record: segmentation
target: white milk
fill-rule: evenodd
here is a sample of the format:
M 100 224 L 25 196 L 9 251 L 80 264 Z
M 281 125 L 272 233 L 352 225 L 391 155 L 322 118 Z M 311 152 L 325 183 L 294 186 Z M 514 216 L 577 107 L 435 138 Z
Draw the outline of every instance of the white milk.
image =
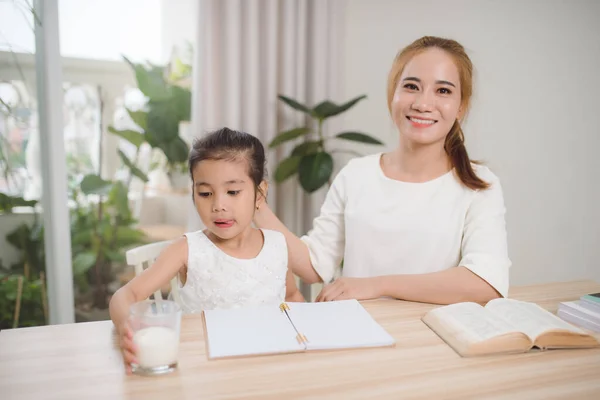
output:
M 153 327 L 144 328 L 136 332 L 133 337 L 133 341 L 137 347 L 136 357 L 140 366 L 144 368 L 151 368 L 170 365 L 177 362 L 179 339 L 176 331 L 169 328 L 157 326 Z

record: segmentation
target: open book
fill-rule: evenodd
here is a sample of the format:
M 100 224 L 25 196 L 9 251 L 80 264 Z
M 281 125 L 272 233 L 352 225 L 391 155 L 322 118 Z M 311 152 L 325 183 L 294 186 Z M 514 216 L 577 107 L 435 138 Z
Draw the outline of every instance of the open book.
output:
M 421 319 L 458 353 L 464 357 L 500 353 L 516 353 L 525 352 L 535 347 L 542 349 L 600 347 L 600 342 L 593 336 L 561 319 L 534 303 L 502 298 L 492 300 L 484 307 L 476 303 L 466 302 L 440 307 L 430 311 Z
M 208 358 L 213 359 L 219 358 L 299 352 L 314 350 L 341 349 L 355 348 L 393 346 L 395 341 L 370 315 L 356 299 L 343 301 L 312 303 L 283 303 L 279 305 L 269 305 L 253 308 L 228 309 L 224 310 L 207 310 L 203 312 Z

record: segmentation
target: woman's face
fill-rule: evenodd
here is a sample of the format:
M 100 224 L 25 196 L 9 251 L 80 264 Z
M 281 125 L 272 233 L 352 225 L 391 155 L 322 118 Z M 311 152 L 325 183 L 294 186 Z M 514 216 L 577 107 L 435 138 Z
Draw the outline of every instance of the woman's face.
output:
M 455 121 L 461 117 L 461 89 L 458 69 L 450 55 L 441 49 L 431 48 L 413 57 L 406 65 L 397 84 L 391 106 L 393 120 L 399 131 L 401 138 L 418 145 L 427 145 L 439 143 L 443 146 L 445 138 Z

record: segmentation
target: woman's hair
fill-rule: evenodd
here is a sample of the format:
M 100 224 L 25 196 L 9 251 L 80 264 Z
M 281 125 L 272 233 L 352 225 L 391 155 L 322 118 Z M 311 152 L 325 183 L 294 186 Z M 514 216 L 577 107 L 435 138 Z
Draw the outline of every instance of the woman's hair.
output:
M 248 167 L 248 174 L 251 178 L 255 186 L 255 189 L 264 196 L 260 187 L 261 182 L 266 178 L 265 159 L 265 151 L 263 146 L 259 139 L 252 135 L 244 132 L 234 130 L 224 127 L 194 141 L 192 148 L 190 152 L 188 162 L 190 175 L 193 181 L 193 170 L 198 163 L 205 160 L 245 161 Z
M 469 109 L 473 86 L 473 65 L 464 48 L 461 44 L 453 40 L 430 36 L 425 36 L 418 39 L 400 51 L 395 58 L 388 79 L 387 93 L 388 99 L 388 107 L 391 114 L 391 105 L 398 82 L 405 66 L 413 57 L 431 48 L 437 48 L 445 51 L 452 57 L 459 73 L 461 90 L 461 106 L 464 111 L 462 120 Z M 446 137 L 444 147 L 461 182 L 470 189 L 488 189 L 489 184 L 478 177 L 472 167 L 464 142 L 464 135 L 460 125 L 460 121 L 456 120 Z

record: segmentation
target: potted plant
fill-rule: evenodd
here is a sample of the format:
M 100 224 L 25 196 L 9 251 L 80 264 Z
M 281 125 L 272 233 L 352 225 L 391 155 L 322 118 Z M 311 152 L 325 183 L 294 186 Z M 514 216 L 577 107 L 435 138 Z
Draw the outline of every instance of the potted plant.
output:
M 342 132 L 330 137 L 326 137 L 323 132 L 323 125 L 328 119 L 346 111 L 365 98 L 366 94 L 339 105 L 327 99 L 313 107 L 309 107 L 283 95 L 278 95 L 279 99 L 288 106 L 307 115 L 311 123 L 278 134 L 269 145 L 270 148 L 275 148 L 296 139 L 305 139 L 297 143 L 288 156 L 277 165 L 274 178 L 278 184 L 296 175 L 301 186 L 308 194 L 314 192 L 326 184 L 330 184 L 332 174 L 334 170 L 334 160 L 331 154 L 336 151 L 331 148 L 338 141 L 349 141 L 375 145 L 383 145 L 381 141 L 365 133 L 353 131 Z M 316 134 L 309 138 L 310 133 Z
M 181 129 L 186 126 L 190 119 L 191 107 L 191 94 L 190 90 L 179 85 L 182 79 L 179 74 L 174 74 L 173 69 L 168 72 L 166 67 L 136 63 L 125 58 L 125 60 L 133 69 L 139 89 L 147 97 L 147 102 L 144 108 L 138 111 L 127 109 L 129 116 L 137 126 L 138 130 L 120 130 L 111 125 L 108 130 L 138 147 L 143 143 L 148 143 L 152 149 L 160 151 L 164 157 L 164 163 L 160 161 L 156 164 L 166 169 L 174 187 L 182 186 L 180 174 L 183 174 L 185 187 L 189 187 L 185 170 L 189 150 L 189 145 L 181 135 Z

